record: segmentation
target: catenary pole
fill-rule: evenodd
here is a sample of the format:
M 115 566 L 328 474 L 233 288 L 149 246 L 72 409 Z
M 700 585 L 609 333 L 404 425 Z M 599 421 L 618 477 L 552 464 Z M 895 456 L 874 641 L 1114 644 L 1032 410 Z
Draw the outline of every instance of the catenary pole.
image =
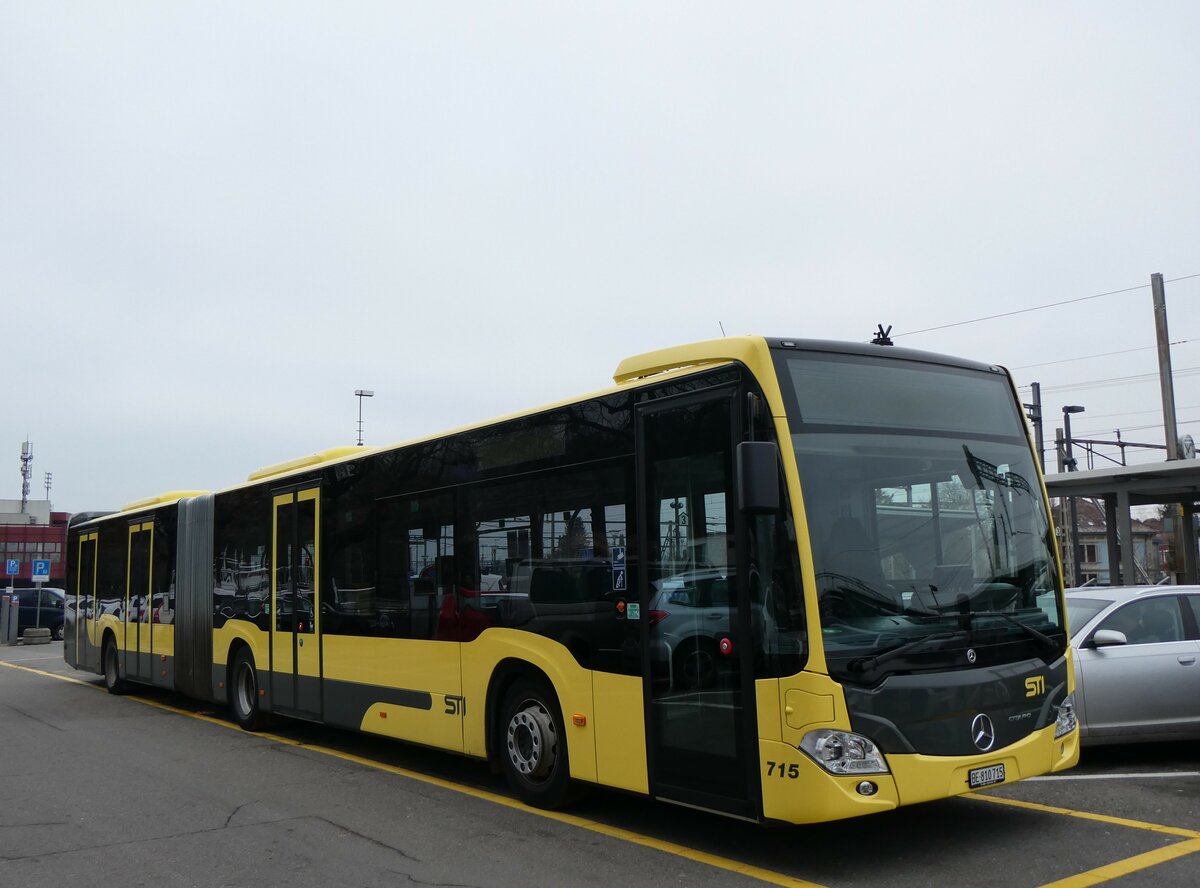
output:
M 1160 381 L 1165 434 L 1168 460 L 1180 459 L 1174 395 L 1163 277 L 1161 273 L 1152 273 L 1151 281 L 1158 353 Z

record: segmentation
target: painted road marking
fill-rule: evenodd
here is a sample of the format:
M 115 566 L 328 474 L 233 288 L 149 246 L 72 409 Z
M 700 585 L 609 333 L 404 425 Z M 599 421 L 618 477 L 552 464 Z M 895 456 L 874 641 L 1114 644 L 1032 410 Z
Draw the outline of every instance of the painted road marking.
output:
M 1178 843 L 1139 855 L 1045 885 L 1041 888 L 1082 888 L 1095 885 L 1139 871 L 1172 860 L 1200 851 L 1200 839 Z
M 767 883 L 795 888 L 823 888 L 820 885 L 723 857 L 565 813 L 531 808 L 512 798 L 329 748 L 265 732 L 251 733 L 228 721 L 133 695 L 126 695 L 129 699 L 160 710 L 200 720 L 222 727 L 404 777 L 558 822 L 760 880 Z M 1200 832 L 1191 830 L 983 794 L 966 794 L 964 798 L 1179 837 L 1186 840 L 1115 862 L 1047 884 L 1042 888 L 1084 888 L 1200 852 Z M 104 690 L 100 684 L 0 660 L 2 666 L 76 684 L 96 690 Z
M 1027 778 L 1026 782 L 1043 781 L 1078 780 L 1104 780 L 1127 779 L 1157 779 L 1187 777 L 1200 777 L 1200 771 L 1178 771 L 1176 772 L 1135 772 L 1111 774 L 1078 774 L 1049 775 Z
M 989 795 L 973 794 L 969 798 L 1052 814 L 1077 818 L 1190 839 L 1102 866 L 1095 869 L 1046 884 L 1041 888 L 1084 888 L 1150 868 L 1161 863 L 1177 859 L 1200 851 L 1200 832 L 1186 829 L 1155 824 Z
M 455 783 L 451 781 L 375 761 L 338 750 L 295 740 L 266 732 L 245 732 L 237 725 L 227 721 L 130 694 L 126 698 L 160 710 L 197 719 L 222 727 L 386 772 L 436 786 L 526 813 L 565 824 L 742 875 L 770 884 L 795 888 L 824 888 L 821 885 L 738 861 L 566 813 L 532 808 L 517 800 L 495 793 Z M 0 660 L 0 665 L 73 683 L 96 690 L 104 690 L 102 685 Z

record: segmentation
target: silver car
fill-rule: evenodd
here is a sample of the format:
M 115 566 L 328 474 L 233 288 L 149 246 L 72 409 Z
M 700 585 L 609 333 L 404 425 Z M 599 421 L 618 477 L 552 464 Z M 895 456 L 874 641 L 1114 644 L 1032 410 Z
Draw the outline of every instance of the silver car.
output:
M 1088 587 L 1067 590 L 1066 600 L 1076 667 L 1076 707 L 1084 746 L 1138 741 L 1200 738 L 1200 586 L 1157 586 L 1153 587 Z

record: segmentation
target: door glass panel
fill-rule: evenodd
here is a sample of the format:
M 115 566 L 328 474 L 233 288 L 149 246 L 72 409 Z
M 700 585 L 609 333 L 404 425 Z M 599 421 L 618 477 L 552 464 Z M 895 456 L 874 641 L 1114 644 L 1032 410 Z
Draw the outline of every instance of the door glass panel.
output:
M 644 415 L 646 532 L 648 596 L 644 621 L 648 623 L 654 780 L 657 793 L 682 798 L 680 790 L 699 803 L 725 808 L 730 800 L 745 800 L 747 792 L 743 680 L 743 640 L 739 616 L 732 505 L 731 406 L 727 397 Z
M 276 630 L 288 632 L 293 631 L 293 619 L 292 562 L 291 555 L 293 543 L 293 522 L 294 504 L 279 504 L 276 509 L 275 565 L 276 587 Z
M 80 543 L 80 555 L 78 581 L 78 595 L 77 599 L 78 619 L 82 621 L 91 618 L 94 611 L 94 586 L 96 541 L 92 539 Z
M 296 552 L 295 575 L 295 624 L 297 633 L 310 634 L 314 632 L 316 611 L 314 598 L 315 578 L 314 572 L 316 551 L 315 546 L 315 522 L 316 500 L 300 500 L 296 505 L 296 519 L 298 527 L 298 548 Z
M 150 534 L 147 530 L 131 533 L 130 542 L 129 609 L 128 620 L 131 623 L 147 623 L 147 597 L 149 585 L 150 555 Z

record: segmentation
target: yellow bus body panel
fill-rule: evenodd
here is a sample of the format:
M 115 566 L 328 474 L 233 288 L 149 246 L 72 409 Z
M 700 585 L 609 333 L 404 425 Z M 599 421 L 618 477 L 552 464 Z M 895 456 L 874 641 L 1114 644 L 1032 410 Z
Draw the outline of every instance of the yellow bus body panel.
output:
M 101 644 L 106 630 L 111 630 L 118 650 L 124 651 L 126 647 L 125 638 L 125 624 L 109 613 L 100 617 L 98 621 L 89 624 L 93 636 L 92 641 L 97 647 Z
M 369 694 L 369 688 L 402 689 L 430 693 L 433 705 L 428 710 L 377 701 L 367 710 L 359 727 L 363 731 L 458 752 L 463 752 L 463 730 L 461 718 L 447 713 L 446 698 L 461 696 L 460 644 L 446 641 L 326 635 L 323 640 L 324 679 L 359 684 Z
M 498 665 L 505 660 L 523 661 L 541 670 L 549 679 L 558 698 L 564 722 L 571 776 L 576 779 L 597 783 L 597 770 L 595 736 L 595 713 L 593 703 L 593 673 L 579 665 L 563 645 L 545 637 L 521 630 L 492 627 L 484 631 L 476 640 L 461 645 L 463 682 L 462 693 L 466 701 L 464 724 L 465 753 L 482 757 L 487 754 L 485 702 L 490 681 Z M 586 723 L 580 727 L 573 723 L 574 715 L 581 715 Z M 641 717 L 641 708 L 632 717 Z
M 641 677 L 597 672 L 593 675 L 595 726 L 596 780 L 604 785 L 646 794 L 649 790 L 646 743 L 643 682 Z
M 822 728 L 850 731 L 850 720 L 841 686 L 827 675 L 807 671 L 778 680 L 778 692 L 772 701 L 760 692 L 759 722 L 761 727 L 769 717 L 763 713 L 767 705 L 774 703 L 775 713 L 772 718 L 780 727 L 779 739 L 797 748 L 805 735 L 813 729 Z
M 1066 769 L 1077 763 L 1079 754 L 1078 729 L 1058 740 L 1054 739 L 1055 725 L 1050 725 L 1009 746 L 994 752 L 962 757 L 913 755 L 888 755 L 887 760 L 900 790 L 900 802 L 905 805 L 944 798 L 969 792 L 967 775 L 969 770 L 982 766 L 1003 763 L 1005 767 L 1006 784 L 1024 778 Z
M 163 657 L 174 657 L 174 625 L 170 624 L 157 623 L 152 625 L 152 653 L 156 660 L 155 668 L 160 674 L 161 679 Z
M 249 645 L 257 672 L 267 673 L 270 665 L 269 648 L 270 633 L 245 620 L 232 619 L 226 622 L 224 626 L 213 630 L 213 666 L 229 665 L 229 653 L 234 642 L 240 640 Z
M 799 824 L 823 822 L 865 815 L 894 809 L 900 804 L 896 783 L 891 774 L 836 776 L 828 773 L 800 750 L 786 743 L 759 740 L 759 763 L 763 794 L 763 814 L 765 818 Z M 862 796 L 855 788 L 864 780 L 870 780 L 879 788 L 874 796 Z

